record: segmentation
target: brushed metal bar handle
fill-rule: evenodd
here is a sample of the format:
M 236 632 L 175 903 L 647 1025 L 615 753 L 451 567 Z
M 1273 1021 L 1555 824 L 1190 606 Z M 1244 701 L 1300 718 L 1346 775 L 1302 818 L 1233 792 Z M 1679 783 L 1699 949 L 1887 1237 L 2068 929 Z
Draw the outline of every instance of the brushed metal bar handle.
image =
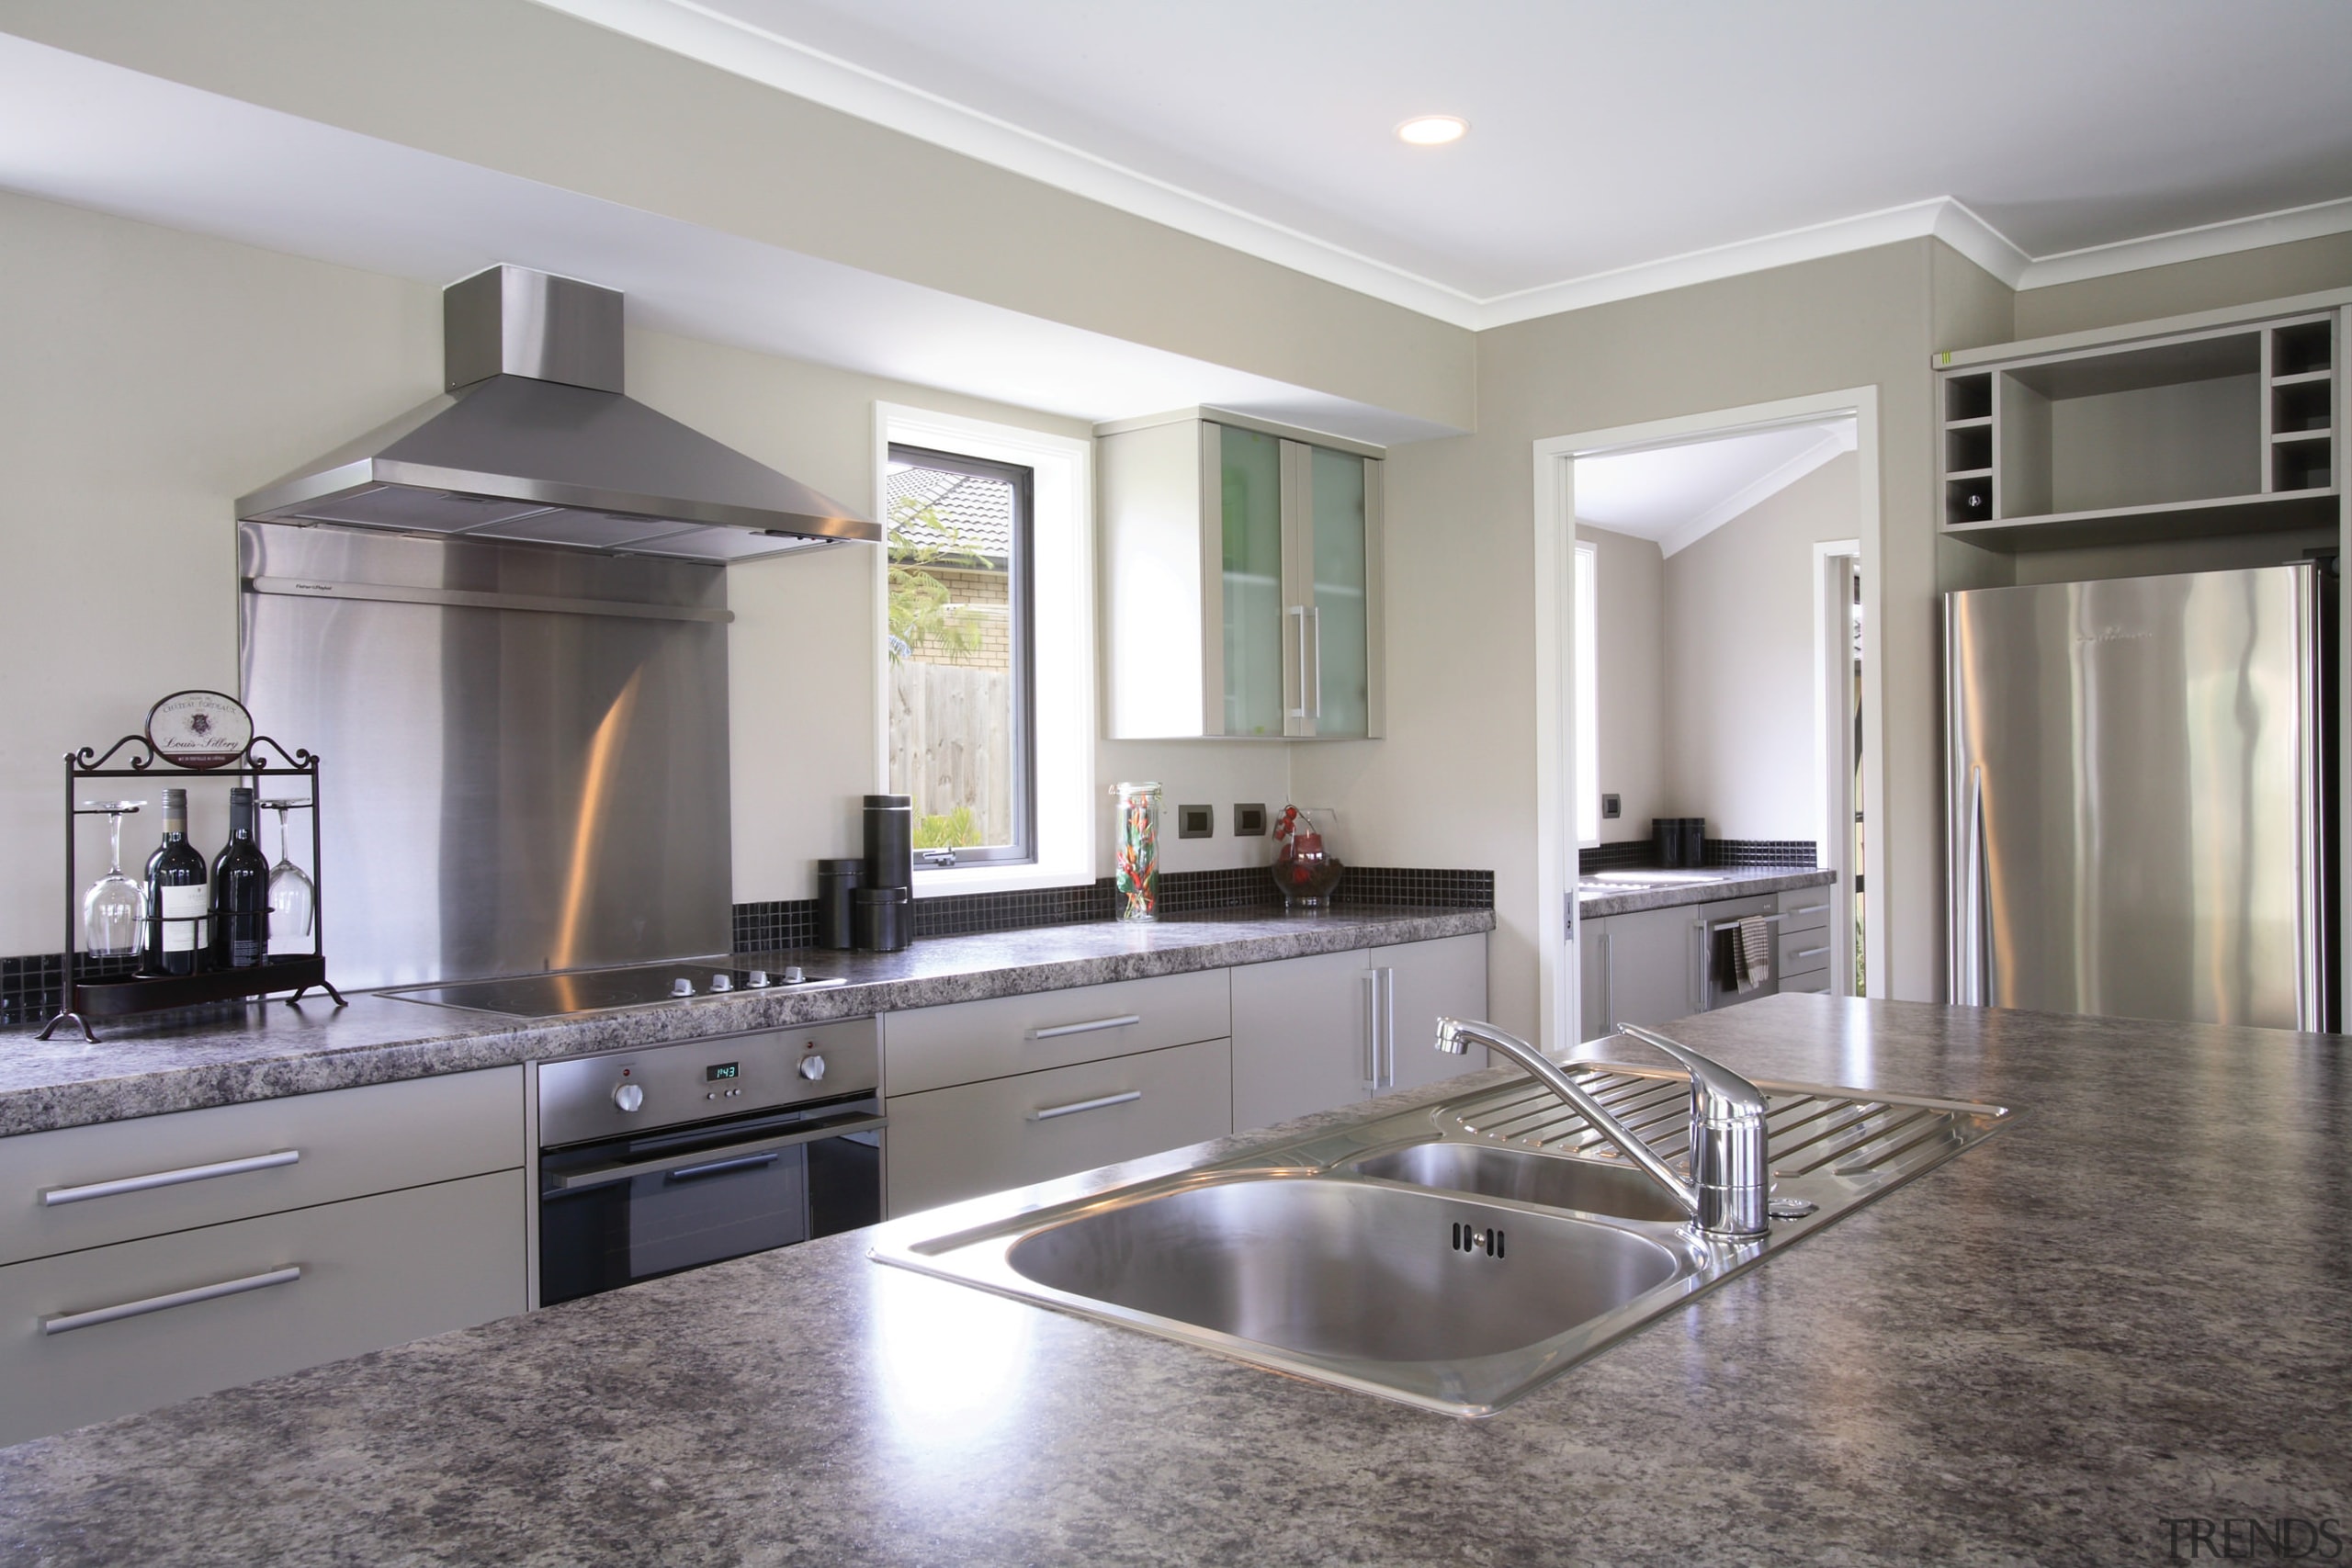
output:
M 1758 916 L 1746 917 L 1713 923 L 1712 930 L 1717 932 L 1736 928 L 1750 919 L 1760 919 L 1769 923 L 1776 923 L 1781 921 L 1786 917 L 1779 912 Z
M 1825 902 L 1820 904 L 1798 907 L 1782 912 L 1783 915 L 1799 915 L 1827 911 L 1830 907 L 1828 903 Z
M 1694 921 L 1694 930 L 1701 939 L 1693 944 L 1695 960 L 1694 973 L 1693 1010 L 1700 1013 L 1711 1010 L 1709 964 L 1712 933 L 1709 921 L 1703 919 Z
M 1129 1090 L 1124 1092 L 1085 1100 L 1035 1110 L 1028 1113 L 1027 1121 L 1040 1122 L 1136 1101 L 1142 1098 L 1141 1090 Z
M 1826 946 L 1797 950 L 1791 956 L 1800 959 L 1825 954 L 1830 950 Z
M 1306 614 L 1312 620 L 1311 646 L 1313 657 L 1312 716 L 1319 721 L 1321 715 L 1321 662 L 1319 609 L 1319 605 L 1308 609 Z
M 1368 1091 L 1376 1091 L 1380 1087 L 1379 998 L 1378 971 L 1367 968 L 1359 976 L 1366 993 L 1363 1018 L 1363 1058 L 1365 1066 L 1364 1082 Z
M 1393 966 L 1382 968 L 1383 1023 L 1385 1052 L 1385 1087 L 1395 1089 L 1396 1081 L 1396 1036 L 1395 1014 L 1395 971 Z
M 664 1175 L 693 1167 L 698 1159 L 715 1151 L 707 1149 L 631 1163 L 625 1162 L 543 1178 L 542 1195 L 558 1194 L 615 1184 L 645 1176 Z M 732 1158 L 747 1158 L 800 1145 L 856 1133 L 876 1131 L 888 1125 L 887 1116 L 861 1112 L 825 1122 L 791 1134 L 737 1145 Z
M 1984 924 L 1985 918 L 1985 900 L 1983 886 L 1983 766 L 1971 767 L 1965 879 L 1968 902 L 1964 930 L 1963 994 L 1959 999 L 1962 1004 L 1982 1006 L 1989 1003 L 1989 987 L 1984 976 Z
M 783 1151 L 773 1150 L 768 1152 L 743 1155 L 703 1165 L 680 1168 L 665 1172 L 665 1180 L 681 1181 L 772 1165 L 781 1159 Z
M 1281 613 L 1287 616 L 1296 616 L 1294 626 L 1298 633 L 1298 705 L 1291 708 L 1291 718 L 1301 719 L 1307 716 L 1307 612 L 1303 604 L 1293 604 Z
M 1615 1018 L 1613 996 L 1613 931 L 1604 925 L 1601 934 L 1602 944 L 1604 1003 L 1601 1015 L 1605 1032 L 1615 1029 Z
M 1127 1014 L 1040 1029 L 1032 1031 L 1031 1039 L 1045 1040 L 1092 1032 L 1136 1024 L 1142 1021 L 1139 1015 Z
M 43 1206 L 52 1207 L 119 1194 L 160 1189 L 252 1171 L 292 1166 L 300 1160 L 300 1150 L 285 1149 L 261 1155 L 84 1185 L 42 1190 L 40 1196 Z
M 55 1335 L 288 1283 L 302 1278 L 304 1266 L 295 1265 L 262 1273 L 85 1312 L 45 1316 L 40 1321 L 43 1336 Z

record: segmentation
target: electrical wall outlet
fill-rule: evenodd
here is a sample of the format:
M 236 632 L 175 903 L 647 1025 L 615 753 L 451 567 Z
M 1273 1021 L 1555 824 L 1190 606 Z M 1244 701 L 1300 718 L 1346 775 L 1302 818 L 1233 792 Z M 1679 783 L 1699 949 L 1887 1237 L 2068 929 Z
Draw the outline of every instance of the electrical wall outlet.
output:
M 1621 796 L 1616 794 L 1604 794 L 1601 797 L 1601 816 L 1605 818 L 1618 818 L 1621 815 Z
M 1178 808 L 1179 839 L 1208 838 L 1213 836 L 1213 807 L 1206 805 L 1180 805 Z
M 1263 836 L 1267 830 L 1267 807 L 1262 804 L 1237 804 L 1233 808 L 1234 836 Z

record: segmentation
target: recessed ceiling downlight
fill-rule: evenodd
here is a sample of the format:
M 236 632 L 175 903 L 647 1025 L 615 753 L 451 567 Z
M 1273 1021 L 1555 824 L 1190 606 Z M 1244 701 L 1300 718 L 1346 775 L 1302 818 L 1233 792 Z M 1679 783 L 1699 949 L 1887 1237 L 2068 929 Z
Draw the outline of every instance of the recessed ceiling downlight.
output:
M 1460 140 L 1468 130 L 1467 122 L 1457 117 L 1447 115 L 1418 116 L 1404 121 L 1396 128 L 1396 136 L 1408 144 L 1419 146 L 1443 145 Z

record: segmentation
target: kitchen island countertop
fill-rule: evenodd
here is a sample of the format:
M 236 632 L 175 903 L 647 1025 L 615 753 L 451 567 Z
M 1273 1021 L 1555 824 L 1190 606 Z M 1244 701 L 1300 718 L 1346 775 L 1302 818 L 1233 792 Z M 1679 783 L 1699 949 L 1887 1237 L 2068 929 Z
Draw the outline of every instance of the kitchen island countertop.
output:
M 1259 908 L 1169 917 L 1156 922 L 1103 921 L 928 940 L 897 953 L 821 951 L 745 955 L 774 970 L 799 963 L 813 976 L 841 976 L 847 985 L 787 993 L 740 991 L 562 1018 L 532 1020 L 362 994 L 340 1010 L 324 998 L 232 1006 L 198 1014 L 100 1022 L 98 1044 L 85 1043 L 65 1025 L 45 1043 L 29 1031 L 0 1035 L 0 1136 L 734 1032 L 1492 931 L 1492 909 L 1348 906 L 1298 916 Z
M 868 1262 L 858 1233 L 741 1259 L 0 1451 L 0 1561 L 30 1564 L 324 1562 L 676 1563 L 2154 1563 L 2189 1560 L 2173 1544 L 2196 1520 L 2327 1521 L 2341 1539 L 2352 1510 L 2352 1170 L 2339 1156 L 2352 1119 L 2352 1071 L 2340 1037 L 1781 995 L 1683 1021 L 1673 1032 L 1750 1075 L 2000 1102 L 2022 1112 L 2004 1133 L 1676 1312 L 1484 1423 L 1462 1422 Z M 1040 1189 L 1063 1196 L 1238 1150 L 1254 1134 Z

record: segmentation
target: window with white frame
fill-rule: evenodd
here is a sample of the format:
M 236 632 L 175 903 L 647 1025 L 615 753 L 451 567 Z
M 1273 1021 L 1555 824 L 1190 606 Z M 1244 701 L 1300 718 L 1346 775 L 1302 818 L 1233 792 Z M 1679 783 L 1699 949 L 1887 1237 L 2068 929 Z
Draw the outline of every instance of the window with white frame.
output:
M 1033 630 L 1031 578 L 1033 468 L 893 442 L 888 448 L 886 487 L 889 686 L 888 696 L 888 789 L 911 797 L 915 852 L 953 852 L 956 863 L 1034 862 Z
M 1579 543 L 1575 549 L 1575 576 L 1576 822 L 1579 845 L 1589 846 L 1599 843 L 1600 821 L 1598 758 L 1597 604 L 1597 557 L 1593 545 Z
M 917 897 L 1091 882 L 1093 869 L 1091 448 L 1084 440 L 890 404 L 876 404 L 876 483 L 888 535 L 876 564 L 878 607 L 876 774 L 888 791 L 913 797 Z

